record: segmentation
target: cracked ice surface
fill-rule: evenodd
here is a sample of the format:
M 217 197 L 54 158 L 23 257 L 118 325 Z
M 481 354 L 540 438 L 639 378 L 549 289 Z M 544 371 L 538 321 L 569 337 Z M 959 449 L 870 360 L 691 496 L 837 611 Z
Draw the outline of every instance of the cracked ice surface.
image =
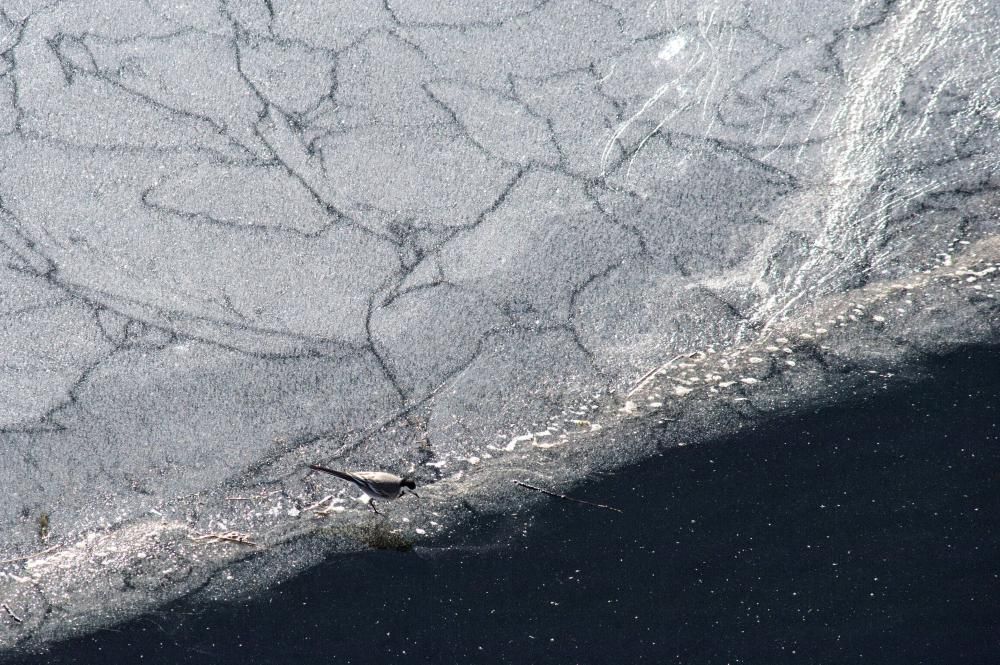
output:
M 155 511 L 193 529 L 221 529 L 239 519 L 223 496 L 262 488 L 278 498 L 250 517 L 292 516 L 323 495 L 300 469 L 310 462 L 412 471 L 422 484 L 483 468 L 506 455 L 559 448 L 568 431 L 598 432 L 596 413 L 676 354 L 737 349 L 789 325 L 812 338 L 853 322 L 874 321 L 905 347 L 934 327 L 896 296 L 913 276 L 947 269 L 963 288 L 952 313 L 975 342 L 995 340 L 995 263 L 968 250 L 997 232 L 1000 62 L 997 7 L 974 2 L 808 3 L 779 10 L 764 2 L 267 2 L 9 2 L 0 11 L 0 477 L 0 558 L 42 550 L 37 518 L 49 515 L 52 539 L 67 544 L 99 529 L 123 528 Z M 742 370 L 736 360 L 650 386 L 623 406 L 626 415 L 680 396 L 689 401 L 773 380 L 776 366 L 804 369 L 793 342 L 773 341 Z M 812 321 L 814 303 L 884 282 L 895 306 L 874 316 L 846 305 Z M 611 435 L 594 446 L 615 449 Z

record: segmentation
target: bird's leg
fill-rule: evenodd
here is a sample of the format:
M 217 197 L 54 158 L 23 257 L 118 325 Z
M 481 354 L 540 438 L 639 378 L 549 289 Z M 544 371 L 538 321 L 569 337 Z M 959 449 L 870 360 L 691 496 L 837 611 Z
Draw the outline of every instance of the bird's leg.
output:
M 369 498 L 368 504 L 375 513 L 376 514 L 381 515 L 381 514 L 377 509 L 372 498 Z

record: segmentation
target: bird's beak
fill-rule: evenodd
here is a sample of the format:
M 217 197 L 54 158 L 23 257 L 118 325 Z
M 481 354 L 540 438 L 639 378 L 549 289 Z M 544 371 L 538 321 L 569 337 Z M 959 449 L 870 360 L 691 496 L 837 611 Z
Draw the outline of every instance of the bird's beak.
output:
M 419 499 L 420 497 L 417 493 L 411 490 L 408 492 Z

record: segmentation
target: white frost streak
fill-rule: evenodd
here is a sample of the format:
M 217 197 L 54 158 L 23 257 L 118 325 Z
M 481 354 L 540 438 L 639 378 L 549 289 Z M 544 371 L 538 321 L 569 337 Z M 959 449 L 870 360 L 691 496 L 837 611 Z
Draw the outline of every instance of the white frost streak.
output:
M 781 291 L 765 301 L 761 311 L 766 330 L 802 299 L 815 297 L 826 291 L 839 278 L 863 265 L 869 270 L 878 266 L 877 250 L 892 210 L 939 187 L 943 183 L 915 184 L 906 192 L 905 184 L 882 196 L 883 204 L 862 214 L 866 203 L 872 201 L 875 187 L 884 182 L 896 165 L 892 163 L 892 148 L 900 139 L 918 130 L 926 120 L 908 121 L 900 117 L 898 111 L 910 73 L 918 70 L 922 63 L 954 38 L 953 32 L 965 12 L 966 0 L 955 0 L 934 3 L 924 0 L 913 4 L 889 19 L 881 36 L 875 40 L 870 53 L 858 47 L 859 64 L 848 70 L 844 87 L 846 93 L 831 123 L 839 140 L 830 142 L 824 161 L 830 165 L 830 182 L 839 192 L 824 198 L 827 203 L 822 231 L 813 241 L 814 249 Z
M 651 111 L 664 105 L 673 104 L 669 108 L 661 110 L 658 119 L 652 129 L 647 131 L 631 151 L 624 178 L 628 182 L 634 160 L 650 139 L 658 134 L 661 129 L 680 114 L 700 102 L 702 106 L 702 120 L 707 114 L 711 97 L 716 90 L 723 67 L 714 44 L 709 40 L 715 20 L 715 9 L 707 17 L 699 22 L 698 33 L 693 42 L 687 35 L 679 33 L 669 38 L 656 56 L 656 64 L 671 64 L 679 67 L 674 61 L 687 51 L 692 51 L 687 57 L 689 64 L 658 87 L 636 112 L 617 127 L 607 141 L 601 154 L 602 174 L 606 173 L 612 152 L 617 144 L 624 144 L 623 138 L 637 121 L 652 114 Z M 711 66 L 699 79 L 693 90 L 682 84 L 706 62 Z M 714 115 L 705 130 L 706 139 L 715 121 Z M 731 39 L 728 47 L 732 49 Z M 704 86 L 707 90 L 702 92 Z

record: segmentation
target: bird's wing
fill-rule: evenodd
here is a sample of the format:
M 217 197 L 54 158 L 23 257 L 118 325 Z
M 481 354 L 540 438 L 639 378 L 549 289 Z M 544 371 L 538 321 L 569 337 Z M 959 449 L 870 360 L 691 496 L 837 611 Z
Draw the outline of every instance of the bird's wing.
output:
M 392 474 L 381 472 L 349 472 L 339 471 L 316 465 L 310 465 L 311 469 L 331 474 L 353 483 L 374 498 L 397 498 L 401 490 L 401 478 Z
M 393 474 L 382 472 L 351 472 L 357 479 L 358 484 L 364 487 L 368 487 L 367 491 L 374 494 L 378 497 L 392 499 L 398 498 L 401 491 L 401 478 Z
M 385 472 L 351 472 L 350 474 L 357 478 L 380 484 L 394 484 L 398 485 L 401 481 L 401 477 Z

